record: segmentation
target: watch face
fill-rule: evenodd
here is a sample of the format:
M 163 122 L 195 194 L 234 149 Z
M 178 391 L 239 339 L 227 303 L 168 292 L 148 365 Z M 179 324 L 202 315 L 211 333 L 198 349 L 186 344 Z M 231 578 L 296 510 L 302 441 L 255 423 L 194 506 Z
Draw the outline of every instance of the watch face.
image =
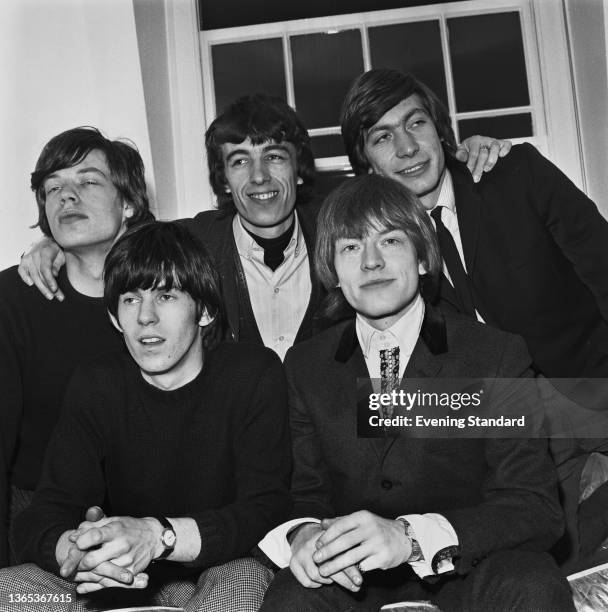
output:
M 176 540 L 176 536 L 175 532 L 171 529 L 165 529 L 162 535 L 162 541 L 163 545 L 167 548 L 174 548 Z

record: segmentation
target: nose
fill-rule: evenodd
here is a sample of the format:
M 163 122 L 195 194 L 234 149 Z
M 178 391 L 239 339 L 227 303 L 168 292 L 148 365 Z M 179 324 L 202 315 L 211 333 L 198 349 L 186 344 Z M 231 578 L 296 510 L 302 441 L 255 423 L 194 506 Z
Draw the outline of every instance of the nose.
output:
M 251 169 L 250 178 L 251 182 L 255 184 L 262 184 L 269 180 L 269 174 L 266 165 L 263 160 L 254 160 L 251 165 Z
M 142 300 L 139 306 L 138 317 L 138 321 L 140 325 L 146 326 L 158 322 L 158 317 L 154 300 L 146 296 Z
M 361 266 L 362 270 L 373 270 L 382 268 L 384 266 L 384 262 L 381 251 L 376 244 L 369 244 L 364 246 L 362 253 Z
M 60 198 L 62 203 L 71 202 L 76 202 L 79 198 L 77 188 L 69 183 L 65 183 L 61 188 Z
M 398 157 L 412 157 L 419 151 L 419 146 L 415 138 L 410 133 L 404 130 L 397 133 L 396 138 L 396 153 Z

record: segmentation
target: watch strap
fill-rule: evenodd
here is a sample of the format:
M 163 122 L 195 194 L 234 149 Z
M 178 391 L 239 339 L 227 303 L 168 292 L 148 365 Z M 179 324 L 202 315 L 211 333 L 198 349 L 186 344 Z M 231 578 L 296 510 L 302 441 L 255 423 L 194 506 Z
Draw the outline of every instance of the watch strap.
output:
M 176 535 L 175 530 L 171 523 L 166 517 L 159 516 L 155 517 L 161 524 L 163 528 L 161 535 L 161 542 L 163 546 L 164 550 L 162 552 L 155 560 L 160 560 L 164 559 L 170 555 L 173 551 L 175 547 L 176 539 Z M 166 539 L 166 535 L 169 530 L 173 535 L 173 544 L 167 544 Z
M 410 523 L 406 519 L 402 517 L 395 519 L 403 524 L 406 536 L 410 539 L 411 545 L 411 552 L 409 558 L 405 561 L 408 563 L 419 561 L 425 559 L 423 554 L 419 543 L 415 536 L 415 535 Z

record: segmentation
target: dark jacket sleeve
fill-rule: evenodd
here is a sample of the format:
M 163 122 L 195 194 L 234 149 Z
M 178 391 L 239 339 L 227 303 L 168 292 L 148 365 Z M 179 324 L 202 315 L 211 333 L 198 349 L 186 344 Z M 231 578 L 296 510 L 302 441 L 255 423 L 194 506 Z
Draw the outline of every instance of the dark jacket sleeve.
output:
M 549 457 L 546 438 L 487 438 L 485 442 L 485 457 L 487 472 L 483 485 L 483 500 L 476 505 L 448 510 L 443 513 L 458 535 L 460 552 L 455 565 L 457 572 L 465 574 L 480 560 L 493 551 L 517 548 L 535 551 L 546 551 L 556 542 L 563 530 L 563 514 L 558 499 L 556 470 Z M 504 334 L 505 340 L 501 362 L 496 373 L 496 379 L 516 379 L 529 376 L 530 359 L 522 338 Z M 537 393 L 529 378 L 526 384 L 514 384 L 510 402 L 524 406 L 530 406 L 536 401 Z
M 521 172 L 529 175 L 521 178 L 529 182 L 532 192 L 532 200 L 538 213 L 558 246 L 573 266 L 580 279 L 586 284 L 594 296 L 604 321 L 608 322 L 608 223 L 591 200 L 580 190 L 555 166 L 530 145 L 521 145 L 526 163 L 522 165 Z
M 193 565 L 206 567 L 223 563 L 247 554 L 266 533 L 285 520 L 289 511 L 289 478 L 291 471 L 291 461 L 287 412 L 287 398 L 285 378 L 281 362 L 273 352 L 272 358 L 260 374 L 255 390 L 249 402 L 240 412 L 233 440 L 235 461 L 234 465 L 237 499 L 229 505 L 216 509 L 210 509 L 192 515 L 198 525 L 201 537 L 201 551 Z

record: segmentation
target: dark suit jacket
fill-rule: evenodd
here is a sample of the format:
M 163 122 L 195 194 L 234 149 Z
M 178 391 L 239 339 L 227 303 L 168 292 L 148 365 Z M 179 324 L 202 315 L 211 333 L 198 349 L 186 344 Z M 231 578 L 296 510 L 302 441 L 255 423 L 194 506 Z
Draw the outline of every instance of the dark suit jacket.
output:
M 608 224 L 591 202 L 572 182 L 533 147 L 526 144 L 514 146 L 510 154 L 499 161 L 493 171 L 484 175 L 480 183 L 475 184 L 465 166 L 453 161 L 447 162 L 453 178 L 456 206 L 466 265 L 472 284 L 477 308 L 487 322 L 501 329 L 524 336 L 537 370 L 550 377 L 608 377 Z M 442 287 L 442 297 L 451 302 L 451 288 L 445 280 Z
M 459 538 L 460 554 L 455 570 L 464 574 L 480 559 L 495 550 L 517 548 L 548 550 L 562 532 L 563 518 L 557 497 L 556 476 L 544 440 L 480 439 L 379 439 L 357 438 L 356 378 L 368 376 L 352 320 L 340 324 L 289 350 L 285 362 L 290 392 L 290 413 L 294 462 L 292 489 L 294 504 L 293 517 L 330 517 L 365 509 L 388 518 L 410 513 L 439 512 L 450 521 Z M 442 315 L 428 307 L 421 333 L 403 378 L 446 377 L 518 377 L 529 372 L 530 359 L 521 339 L 457 315 Z
M 244 340 L 263 344 L 252 310 L 246 280 L 237 250 L 232 229 L 233 215 L 219 210 L 209 210 L 200 213 L 193 218 L 184 220 L 185 225 L 203 244 L 217 264 L 222 284 L 222 294 L 227 316 L 230 336 L 234 341 Z M 296 337 L 296 342 L 311 337 L 316 328 L 318 308 L 325 294 L 324 289 L 313 273 L 312 260 L 316 235 L 316 221 L 319 205 L 313 201 L 303 205 L 297 205 L 296 209 L 308 251 L 312 288 L 310 296 L 306 296 L 308 306 Z

